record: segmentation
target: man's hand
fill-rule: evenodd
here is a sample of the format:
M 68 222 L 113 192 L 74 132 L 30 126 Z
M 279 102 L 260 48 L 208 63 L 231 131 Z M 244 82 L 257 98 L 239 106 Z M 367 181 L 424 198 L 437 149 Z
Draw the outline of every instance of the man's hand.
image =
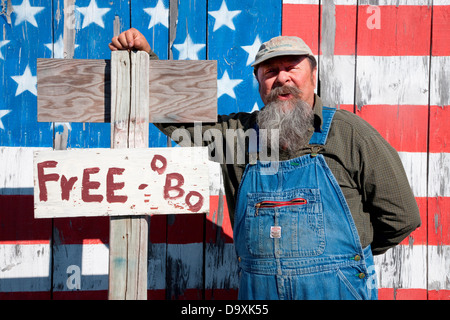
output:
M 113 37 L 109 47 L 111 51 L 122 50 L 132 50 L 132 49 L 136 50 L 145 51 L 150 54 L 151 48 L 146 39 L 136 28 L 132 28 L 128 30 L 123 32 L 119 36 Z

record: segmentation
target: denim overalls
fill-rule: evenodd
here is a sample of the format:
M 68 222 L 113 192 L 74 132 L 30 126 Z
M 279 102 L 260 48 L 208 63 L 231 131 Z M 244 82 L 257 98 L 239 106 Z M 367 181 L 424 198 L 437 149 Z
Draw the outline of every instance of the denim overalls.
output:
M 248 164 L 239 187 L 234 230 L 234 241 L 238 257 L 240 278 L 239 299 L 377 299 L 376 278 L 370 246 L 362 249 L 354 222 L 342 191 L 321 154 L 312 153 L 292 160 L 278 162 L 278 170 L 273 174 L 260 174 L 271 164 L 258 161 L 255 165 Z M 314 132 L 309 144 L 317 146 L 325 144 L 335 109 L 324 107 L 322 130 Z

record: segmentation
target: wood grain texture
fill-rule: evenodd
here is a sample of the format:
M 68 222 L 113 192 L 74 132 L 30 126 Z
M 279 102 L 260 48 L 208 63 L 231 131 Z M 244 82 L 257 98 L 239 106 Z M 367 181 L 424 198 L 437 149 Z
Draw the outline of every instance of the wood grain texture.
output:
M 435 250 L 428 250 L 429 267 L 427 280 L 429 296 L 435 295 L 437 299 L 450 300 L 450 295 L 450 189 L 449 185 L 450 171 L 450 131 L 449 127 L 450 103 L 450 92 L 449 88 L 450 78 L 450 49 L 449 34 L 450 22 L 448 18 L 450 13 L 450 4 L 440 6 L 434 5 L 433 9 L 432 30 L 432 50 L 430 76 L 429 157 L 427 219 L 428 217 L 428 242 L 436 245 Z
M 68 60 L 64 59 L 37 59 L 38 99 L 38 122 L 109 122 L 111 110 L 111 64 L 109 60 L 79 59 Z M 170 61 L 158 60 L 151 62 L 149 67 L 140 70 L 149 70 L 148 76 L 150 81 L 149 96 L 149 102 L 150 122 L 192 122 L 196 121 L 213 122 L 217 120 L 217 61 Z
M 114 94 L 112 98 L 111 149 L 136 148 L 148 148 L 148 114 L 146 104 L 136 103 L 136 99 L 140 99 L 141 91 L 148 93 L 148 82 L 142 83 L 136 79 L 136 71 L 142 67 L 148 70 L 148 55 L 142 52 L 134 53 L 129 53 L 125 51 L 113 52 L 111 56 L 112 68 L 112 74 L 111 89 Z M 134 217 L 111 217 L 110 225 L 109 284 L 108 299 L 113 300 L 147 300 L 147 262 L 148 240 L 148 218 L 143 216 Z M 130 146 L 130 136 L 135 136 L 135 131 L 142 139 Z M 134 120 L 134 126 L 130 127 Z M 146 135 L 141 135 L 141 131 Z
M 356 36 L 356 0 L 347 1 L 349 5 L 338 5 L 339 1 L 336 0 L 332 1 L 325 1 L 321 6 L 320 27 L 321 41 L 320 43 L 321 53 L 318 57 L 318 90 L 325 106 L 340 108 L 346 108 L 353 111 L 354 97 L 354 88 L 356 65 L 355 66 Z
M 148 147 L 149 143 L 149 114 L 146 106 L 149 106 L 149 73 L 141 71 L 149 69 L 149 56 L 143 52 L 131 52 L 130 56 L 131 58 L 131 89 L 130 112 L 129 127 L 128 146 L 131 148 L 137 148 Z
M 110 118 L 109 112 L 110 106 L 110 60 L 85 59 L 37 59 L 38 99 L 38 122 L 108 122 Z
M 217 101 L 217 65 L 216 61 L 164 61 L 158 60 L 150 62 L 150 112 L 151 122 L 157 123 L 174 122 L 192 122 L 196 121 L 211 122 L 217 121 L 217 115 L 216 111 Z

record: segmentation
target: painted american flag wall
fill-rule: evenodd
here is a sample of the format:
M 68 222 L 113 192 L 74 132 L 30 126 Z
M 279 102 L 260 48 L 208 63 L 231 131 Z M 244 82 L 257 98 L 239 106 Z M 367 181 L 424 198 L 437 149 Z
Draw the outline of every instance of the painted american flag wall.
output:
M 112 36 L 133 26 L 145 34 L 154 50 L 161 59 L 218 59 L 218 112 L 250 111 L 261 106 L 250 65 L 261 42 L 281 33 L 281 1 L 257 0 L 174 1 L 164 0 L 136 1 L 80 0 L 51 1 L 24 0 L 9 0 L 0 20 L 2 28 L 0 67 L 2 71 L 2 102 L 0 111 L 0 299 L 106 299 L 108 286 L 108 264 L 109 222 L 107 217 L 40 220 L 33 219 L 32 152 L 39 148 L 110 148 L 110 124 L 52 123 L 36 123 L 36 58 L 110 59 L 110 53 L 107 46 Z M 224 195 L 219 165 L 211 163 L 211 209 L 209 215 L 163 216 L 151 217 L 149 227 L 148 298 L 155 299 L 232 299 L 237 297 L 237 268 L 230 221 Z M 167 147 L 167 138 L 150 124 L 150 147 Z
M 110 148 L 110 124 L 52 123 L 37 123 L 36 118 L 36 58 L 110 59 L 107 45 L 114 34 L 133 26 L 143 32 L 160 59 L 209 59 L 218 61 L 218 112 L 254 111 L 262 106 L 250 65 L 260 43 L 280 34 L 297 35 L 303 38 L 318 56 L 320 81 L 317 90 L 327 104 L 355 112 L 373 124 L 400 153 L 421 211 L 422 226 L 399 246 L 376 259 L 381 299 L 450 299 L 449 200 L 450 132 L 447 126 L 449 104 L 450 52 L 449 35 L 450 1 L 446 0 L 321 0 L 203 0 L 153 0 L 139 1 L 75 0 L 7 0 L 1 15 L 0 60 L 1 83 L 0 118 L 0 299 L 106 299 L 108 286 L 109 218 L 33 219 L 32 151 L 41 148 Z M 232 299 L 237 297 L 238 282 L 232 232 L 218 164 L 211 163 L 211 207 L 209 215 L 151 216 L 149 227 L 148 298 L 155 299 Z M 167 138 L 150 124 L 150 147 L 167 147 Z
M 376 258 L 376 266 L 380 299 L 450 299 L 449 210 L 449 166 L 448 145 L 449 133 L 447 125 L 449 119 L 450 37 L 450 1 L 446 0 L 335 0 L 331 1 L 305 0 L 283 0 L 283 34 L 303 37 L 318 56 L 320 81 L 317 89 L 325 104 L 355 112 L 374 126 L 390 143 L 398 151 L 404 165 L 421 213 L 422 225 L 397 247 Z

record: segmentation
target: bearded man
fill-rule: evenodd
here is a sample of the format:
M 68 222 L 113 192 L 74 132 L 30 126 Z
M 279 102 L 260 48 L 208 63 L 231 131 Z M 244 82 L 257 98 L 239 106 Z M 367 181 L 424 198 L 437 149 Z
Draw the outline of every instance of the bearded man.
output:
M 316 61 L 309 47 L 300 38 L 283 36 L 273 38 L 261 46 L 253 64 L 261 98 L 265 105 L 261 112 L 237 113 L 218 117 L 217 123 L 202 123 L 202 131 L 214 130 L 221 135 L 215 135 L 214 143 L 227 151 L 234 142 L 227 141 L 226 131 L 277 132 L 275 136 L 267 133 L 268 142 L 248 149 L 244 163 L 226 163 L 222 165 L 226 195 L 234 232 L 234 240 L 240 272 L 239 299 L 377 299 L 376 278 L 373 265 L 373 255 L 382 254 L 399 243 L 420 225 L 419 211 L 397 152 L 366 122 L 353 113 L 324 106 L 319 96 L 315 94 L 317 70 Z M 155 57 L 143 35 L 135 29 L 131 29 L 112 39 L 110 50 L 139 49 Z M 168 125 L 158 124 L 159 128 L 168 136 L 180 128 L 188 130 L 193 138 L 194 126 L 190 124 Z M 277 153 L 276 170 L 268 171 L 273 162 L 261 158 L 261 149 L 270 146 Z

